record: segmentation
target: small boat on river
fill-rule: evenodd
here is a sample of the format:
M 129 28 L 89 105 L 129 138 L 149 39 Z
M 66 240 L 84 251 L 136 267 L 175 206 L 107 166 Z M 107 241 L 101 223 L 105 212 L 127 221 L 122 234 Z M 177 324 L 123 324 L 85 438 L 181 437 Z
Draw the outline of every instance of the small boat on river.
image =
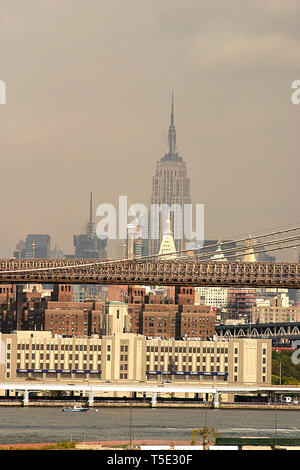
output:
M 74 404 L 73 407 L 69 407 L 65 408 L 62 409 L 63 412 L 86 412 L 90 409 L 87 407 L 82 407 L 82 406 L 78 404 Z

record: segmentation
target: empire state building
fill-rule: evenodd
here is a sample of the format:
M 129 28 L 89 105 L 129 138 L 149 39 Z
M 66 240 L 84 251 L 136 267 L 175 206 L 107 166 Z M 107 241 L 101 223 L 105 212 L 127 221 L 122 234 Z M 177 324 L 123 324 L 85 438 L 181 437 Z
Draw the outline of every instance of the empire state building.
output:
M 184 237 L 183 223 L 184 205 L 191 204 L 190 189 L 190 180 L 187 174 L 186 163 L 177 151 L 176 142 L 176 131 L 174 121 L 174 96 L 172 91 L 171 117 L 168 135 L 168 151 L 157 163 L 156 168 L 156 172 L 153 178 L 151 205 L 160 206 L 164 204 L 169 206 L 170 208 L 175 205 L 179 205 L 181 209 L 182 218 L 180 223 L 172 211 L 165 216 L 162 210 L 154 222 L 152 213 L 150 224 L 151 228 L 149 244 L 149 250 L 151 255 L 158 254 L 163 236 L 166 221 L 170 218 L 170 227 L 174 237 L 176 251 L 184 250 L 186 241 Z

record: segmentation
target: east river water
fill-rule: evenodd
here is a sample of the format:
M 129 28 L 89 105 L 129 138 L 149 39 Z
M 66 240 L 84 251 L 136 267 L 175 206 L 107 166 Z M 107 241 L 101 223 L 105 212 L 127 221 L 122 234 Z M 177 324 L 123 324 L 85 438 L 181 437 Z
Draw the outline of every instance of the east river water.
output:
M 114 440 L 143 440 L 190 440 L 192 430 L 206 425 L 213 426 L 221 437 L 263 436 L 272 438 L 276 433 L 278 437 L 293 438 L 300 438 L 300 410 L 241 410 L 185 409 L 99 408 L 91 409 L 86 413 L 64 413 L 60 407 L 49 408 L 45 407 L 41 408 L 35 407 L 22 408 L 1 406 L 0 411 L 0 444 L 59 442 L 63 440 L 83 441 Z

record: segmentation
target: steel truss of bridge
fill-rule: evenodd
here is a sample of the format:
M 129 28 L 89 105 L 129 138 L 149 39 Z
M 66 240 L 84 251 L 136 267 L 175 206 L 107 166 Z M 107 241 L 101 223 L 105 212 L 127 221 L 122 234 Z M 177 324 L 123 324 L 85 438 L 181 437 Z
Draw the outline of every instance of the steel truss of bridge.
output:
M 268 262 L 216 261 L 200 261 L 196 259 L 178 259 L 173 260 L 137 260 L 99 261 L 83 259 L 0 259 L 0 284 L 25 283 L 99 284 L 148 285 L 213 286 L 236 287 L 266 287 L 289 288 L 300 289 L 300 263 Z
M 250 323 L 246 324 L 232 325 L 234 324 L 226 325 L 217 325 L 215 328 L 215 333 L 218 339 L 235 337 L 240 338 L 263 338 L 276 340 L 277 339 L 285 338 L 291 341 L 296 340 L 300 340 L 300 322 L 287 322 L 283 323 L 279 323 L 251 324 Z

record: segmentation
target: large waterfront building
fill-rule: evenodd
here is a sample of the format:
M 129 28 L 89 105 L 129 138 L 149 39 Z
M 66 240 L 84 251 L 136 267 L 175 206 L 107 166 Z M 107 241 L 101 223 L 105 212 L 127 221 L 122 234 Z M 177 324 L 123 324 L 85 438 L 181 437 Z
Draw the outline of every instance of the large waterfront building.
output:
M 152 191 L 151 206 L 161 207 L 164 204 L 171 208 L 171 207 L 177 204 L 182 212 L 182 218 L 174 216 L 174 212 L 170 212 L 170 214 L 165 214 L 161 211 L 156 219 L 153 212 L 151 213 L 149 242 L 150 254 L 154 255 L 158 253 L 160 248 L 164 232 L 164 226 L 167 216 L 169 215 L 171 219 L 171 230 L 174 236 L 176 249 L 178 251 L 186 249 L 183 226 L 184 204 L 191 204 L 190 187 L 190 180 L 187 174 L 186 164 L 177 151 L 176 140 L 176 132 L 174 120 L 174 101 L 172 96 L 171 120 L 169 128 L 168 139 L 169 146 L 168 151 L 157 163 L 156 172 L 153 178 L 153 186 Z
M 144 381 L 155 382 L 170 378 L 175 383 L 200 383 L 210 385 L 214 383 L 262 385 L 271 384 L 271 339 L 245 339 L 231 338 L 226 341 L 203 341 L 195 340 L 185 341 L 148 339 L 144 336 L 130 333 L 122 333 L 100 337 L 96 336 L 78 338 L 72 337 L 52 336 L 51 332 L 19 331 L 11 334 L 0 334 L 1 361 L 0 366 L 0 379 L 34 378 L 48 380 L 95 380 L 119 382 L 131 382 Z

